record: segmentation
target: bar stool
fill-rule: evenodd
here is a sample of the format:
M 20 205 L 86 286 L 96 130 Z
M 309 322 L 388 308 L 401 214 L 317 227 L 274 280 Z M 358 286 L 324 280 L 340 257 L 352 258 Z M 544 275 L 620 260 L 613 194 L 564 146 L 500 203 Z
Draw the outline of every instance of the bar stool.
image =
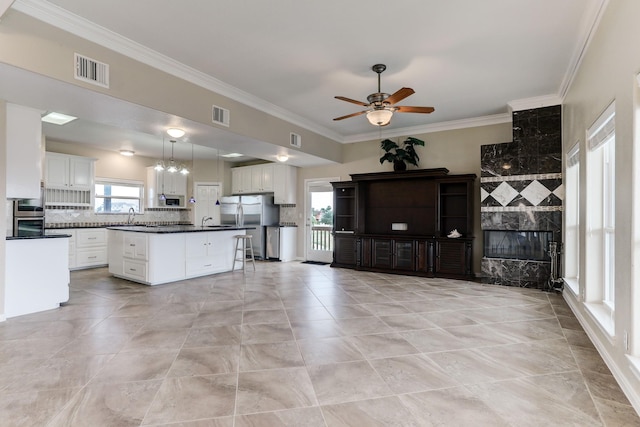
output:
M 253 264 L 254 272 L 255 270 L 255 261 L 253 249 L 252 244 L 252 235 L 235 235 L 236 243 L 234 259 L 232 269 L 232 273 L 235 269 L 235 265 L 236 261 L 242 261 L 242 268 L 243 274 L 245 271 L 247 255 L 247 249 L 250 253 L 250 258 Z M 242 252 L 241 253 L 239 258 L 238 251 Z

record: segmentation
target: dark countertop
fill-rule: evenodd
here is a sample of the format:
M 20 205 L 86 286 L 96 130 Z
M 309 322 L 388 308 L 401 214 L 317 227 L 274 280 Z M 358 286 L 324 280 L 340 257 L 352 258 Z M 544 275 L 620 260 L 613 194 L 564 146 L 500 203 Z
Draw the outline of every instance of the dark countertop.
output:
M 17 236 L 19 237 L 12 236 L 8 236 L 7 235 L 6 240 L 30 240 L 39 239 L 60 238 L 67 238 L 71 237 L 70 235 L 66 234 L 55 234 L 54 235 L 50 235 L 28 236 Z
M 53 223 L 45 224 L 45 230 L 67 229 L 88 228 L 106 228 L 111 227 L 130 226 L 132 225 L 122 222 L 116 222 L 112 223 Z M 191 225 L 186 223 L 184 224 L 149 224 L 149 226 L 174 226 Z M 146 226 L 147 224 L 138 223 L 137 226 Z
M 225 226 L 207 226 L 203 227 L 191 225 L 178 225 L 156 226 L 134 225 L 132 226 L 119 226 L 107 227 L 107 229 L 114 230 L 145 233 L 158 234 L 179 233 L 200 232 L 223 231 L 246 230 L 256 229 L 248 226 L 243 227 Z

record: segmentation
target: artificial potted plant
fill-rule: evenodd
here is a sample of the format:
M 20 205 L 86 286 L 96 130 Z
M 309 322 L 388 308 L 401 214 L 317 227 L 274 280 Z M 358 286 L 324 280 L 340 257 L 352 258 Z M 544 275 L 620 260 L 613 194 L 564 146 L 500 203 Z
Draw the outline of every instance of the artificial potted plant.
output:
M 389 139 L 381 140 L 381 148 L 386 152 L 380 159 L 380 163 L 382 164 L 386 161 L 393 163 L 394 171 L 401 171 L 406 170 L 406 164 L 408 163 L 417 167 L 418 165 L 419 157 L 414 147 L 415 145 L 424 146 L 424 141 L 413 137 L 408 137 L 403 143 L 402 147 L 395 142 Z

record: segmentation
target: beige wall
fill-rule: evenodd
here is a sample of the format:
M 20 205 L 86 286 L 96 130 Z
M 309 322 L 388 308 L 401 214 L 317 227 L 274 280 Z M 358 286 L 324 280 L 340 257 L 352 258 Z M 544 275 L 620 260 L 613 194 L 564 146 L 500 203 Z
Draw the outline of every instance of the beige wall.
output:
M 634 221 L 633 203 L 638 196 L 638 189 L 633 193 L 636 180 L 633 169 L 640 166 L 634 156 L 638 155 L 634 150 L 634 92 L 638 91 L 635 77 L 640 69 L 640 27 L 637 20 L 640 15 L 640 1 L 611 0 L 564 101 L 563 112 L 563 141 L 565 154 L 577 141 L 580 145 L 580 240 L 581 244 L 580 265 L 580 297 L 566 290 L 565 295 L 582 324 L 636 408 L 640 411 L 640 381 L 630 368 L 623 342 L 624 332 L 630 333 L 631 353 L 640 357 L 640 324 L 634 316 L 640 309 L 638 277 L 634 277 L 632 267 L 640 254 L 633 237 Z M 585 276 L 585 267 L 591 260 L 586 251 L 588 215 L 585 200 L 590 196 L 586 178 L 588 171 L 586 156 L 585 133 L 606 107 L 615 99 L 616 167 L 615 302 L 615 336 L 610 340 L 598 325 L 582 303 L 586 285 L 600 286 L 599 279 Z
M 479 273 L 482 254 L 482 237 L 480 225 L 480 193 L 479 188 L 480 166 L 480 145 L 508 142 L 512 142 L 512 127 L 510 123 L 414 135 L 410 135 L 425 141 L 425 147 L 416 147 L 420 159 L 418 168 L 448 168 L 451 174 L 464 174 L 473 173 L 477 175 L 475 195 L 474 250 L 474 272 Z M 345 145 L 343 149 L 344 163 L 319 167 L 298 169 L 298 190 L 297 201 L 299 233 L 298 234 L 298 257 L 303 258 L 305 253 L 304 240 L 304 224 L 305 180 L 333 177 L 340 177 L 340 180 L 350 180 L 349 174 L 392 171 L 392 164 L 387 162 L 381 165 L 378 159 L 385 153 L 380 148 L 380 142 L 377 140 Z M 402 137 L 400 142 L 407 138 Z
M 51 26 L 12 9 L 3 16 L 0 28 L 0 62 L 48 76 L 91 91 L 104 93 L 110 96 L 207 125 L 211 125 L 211 109 L 214 104 L 231 110 L 232 118 L 228 130 L 233 133 L 289 148 L 289 133 L 294 132 L 301 135 L 304 142 L 301 151 L 334 161 L 341 161 L 341 144 L 275 117 L 141 63 L 130 58 Z M 77 52 L 110 65 L 110 89 L 80 82 L 73 77 L 73 55 Z M 82 111 L 68 112 L 82 118 Z

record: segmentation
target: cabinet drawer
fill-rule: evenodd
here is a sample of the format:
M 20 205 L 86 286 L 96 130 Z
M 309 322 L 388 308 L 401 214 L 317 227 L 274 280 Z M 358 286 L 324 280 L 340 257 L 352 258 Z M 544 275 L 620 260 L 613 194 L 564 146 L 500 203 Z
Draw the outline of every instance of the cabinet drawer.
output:
M 76 254 L 76 267 L 84 267 L 100 265 L 105 265 L 108 263 L 107 248 L 102 248 L 87 250 L 79 250 Z
M 191 258 L 186 260 L 186 270 L 187 276 L 199 275 L 200 274 L 205 274 L 208 272 L 212 272 L 215 270 L 216 264 L 212 258 L 208 257 L 199 257 L 195 258 Z
M 83 247 L 102 246 L 107 244 L 107 236 L 106 229 L 77 229 L 76 242 L 78 248 Z
M 147 263 L 133 260 L 125 259 L 123 262 L 123 274 L 125 277 L 129 277 L 143 281 L 147 281 Z

